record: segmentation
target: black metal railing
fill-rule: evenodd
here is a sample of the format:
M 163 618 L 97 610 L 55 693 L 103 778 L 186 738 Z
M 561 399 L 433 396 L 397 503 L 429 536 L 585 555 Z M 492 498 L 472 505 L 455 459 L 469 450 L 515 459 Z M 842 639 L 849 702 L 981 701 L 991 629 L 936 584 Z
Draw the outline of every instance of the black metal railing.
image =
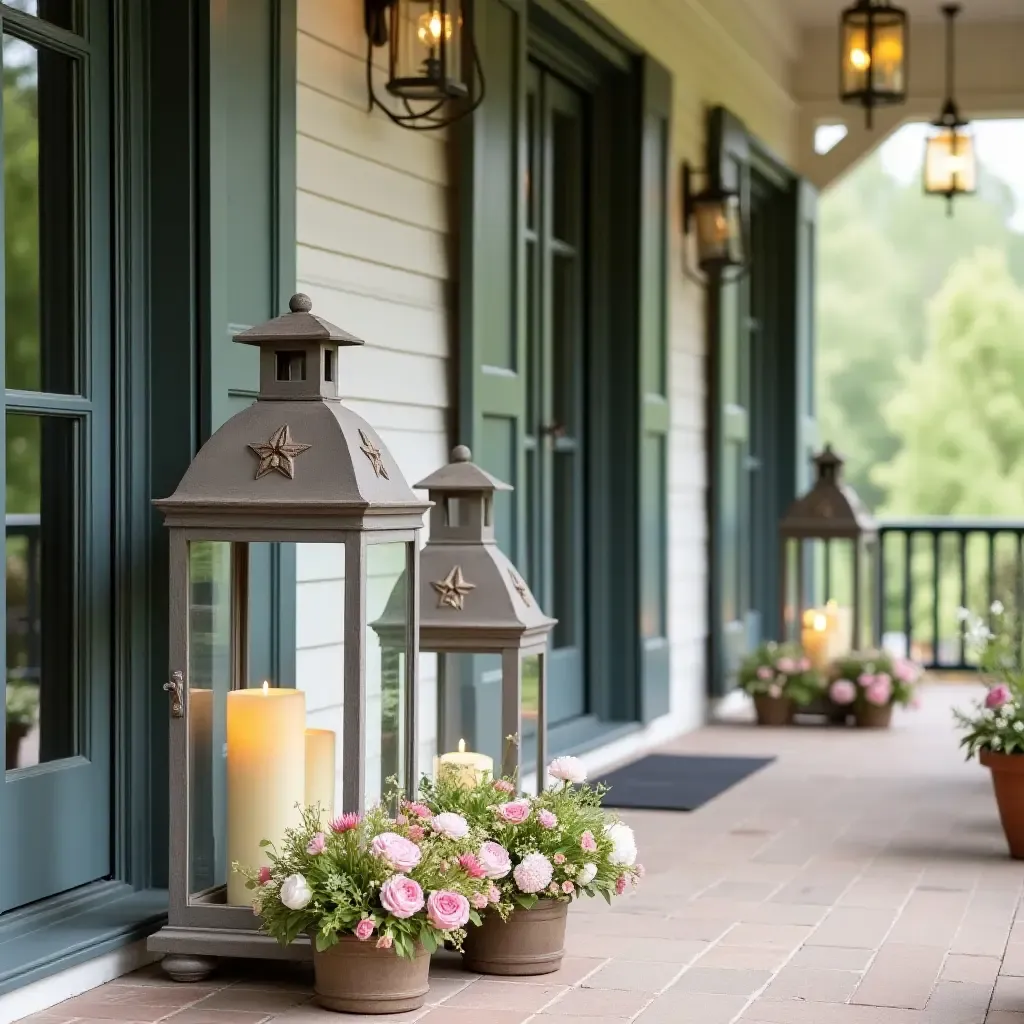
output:
M 879 529 L 874 620 L 875 639 L 891 648 L 901 649 L 929 669 L 970 670 L 976 669 L 957 610 L 963 606 L 984 618 L 997 600 L 1009 611 L 1024 611 L 1024 520 L 966 519 L 951 517 L 880 520 Z
M 6 519 L 7 632 L 7 679 L 39 683 L 41 674 L 41 643 L 40 560 L 41 518 L 39 514 L 7 514 Z

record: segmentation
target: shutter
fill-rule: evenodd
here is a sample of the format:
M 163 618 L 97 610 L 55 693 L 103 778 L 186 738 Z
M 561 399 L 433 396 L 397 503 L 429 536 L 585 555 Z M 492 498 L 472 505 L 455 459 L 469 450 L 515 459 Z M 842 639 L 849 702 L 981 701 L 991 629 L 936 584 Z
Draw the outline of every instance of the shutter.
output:
M 639 556 L 640 718 L 646 723 L 670 711 L 670 648 L 668 618 L 668 450 L 670 434 L 670 412 L 668 398 L 668 291 L 669 161 L 671 133 L 672 78 L 669 72 L 654 60 L 645 57 L 643 71 L 640 165 L 638 298 L 639 384 L 639 417 L 638 546 Z
M 795 317 L 797 409 L 796 489 L 793 497 L 806 491 L 813 481 L 812 459 L 819 445 L 816 417 L 814 352 L 815 339 L 817 190 L 808 180 L 800 179 L 796 184 L 796 313 Z

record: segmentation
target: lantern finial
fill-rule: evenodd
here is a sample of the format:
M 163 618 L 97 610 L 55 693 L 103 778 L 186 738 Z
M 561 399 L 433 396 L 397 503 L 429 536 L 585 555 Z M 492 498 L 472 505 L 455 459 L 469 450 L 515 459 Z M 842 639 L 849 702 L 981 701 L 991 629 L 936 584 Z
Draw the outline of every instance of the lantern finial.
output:
M 463 445 L 458 445 L 452 450 L 451 459 L 453 463 L 467 463 L 471 461 L 472 453 L 470 447 Z
M 289 302 L 289 308 L 292 313 L 307 313 L 312 311 L 312 301 L 310 297 L 304 293 L 296 293 L 291 298 Z

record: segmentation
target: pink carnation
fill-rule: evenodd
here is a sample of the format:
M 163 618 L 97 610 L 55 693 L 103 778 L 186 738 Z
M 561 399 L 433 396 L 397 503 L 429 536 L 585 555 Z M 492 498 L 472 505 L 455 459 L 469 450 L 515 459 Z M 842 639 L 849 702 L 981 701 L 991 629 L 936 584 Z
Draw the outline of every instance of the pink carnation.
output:
M 520 891 L 528 894 L 539 892 L 547 887 L 552 881 L 553 867 L 550 861 L 541 853 L 527 854 L 513 872 L 514 879 Z
M 501 898 L 501 893 L 499 888 L 492 883 L 488 891 L 487 897 L 490 903 L 498 903 Z
M 560 891 L 559 887 L 557 882 L 552 881 L 549 885 L 547 891 L 552 895 L 559 895 Z
M 315 856 L 323 853 L 326 847 L 326 839 L 323 832 L 317 832 L 311 839 L 307 845 L 306 850 L 307 854 Z
M 627 879 L 625 875 L 620 875 L 617 879 L 615 885 L 615 891 L 617 895 L 621 895 L 625 892 L 627 885 Z
M 886 675 L 882 675 L 876 677 L 874 682 L 866 688 L 865 698 L 870 704 L 881 707 L 888 704 L 892 695 L 892 686 L 890 678 Z
M 361 819 L 359 814 L 355 812 L 348 812 L 334 819 L 329 825 L 333 833 L 340 834 L 355 828 L 359 825 Z
M 592 852 L 597 850 L 597 843 L 591 831 L 587 830 L 582 834 L 580 842 L 581 848 L 585 851 Z
M 481 893 L 474 893 L 471 898 L 472 907 L 479 910 L 484 909 L 488 906 L 488 895 Z
M 762 666 L 757 669 L 756 675 L 759 680 L 766 681 L 772 679 L 774 674 L 773 670 L 766 666 Z
M 258 873 L 257 880 L 260 885 L 264 885 L 271 881 L 272 876 L 270 867 L 265 866 L 260 866 Z
M 425 835 L 425 831 L 423 827 L 419 825 L 410 825 L 407 830 L 407 835 L 409 839 L 415 842 L 421 841 Z
M 557 826 L 558 820 L 556 815 L 547 809 L 543 809 L 538 812 L 538 821 L 541 826 L 546 829 L 551 829 Z
M 385 910 L 394 916 L 400 918 L 410 918 L 424 907 L 424 897 L 422 888 L 416 881 L 401 874 L 395 874 L 382 884 L 380 891 L 380 901 Z
M 515 788 L 511 782 L 503 779 L 498 779 L 493 782 L 493 788 L 499 792 L 507 794 L 514 794 Z
M 402 814 L 398 814 L 395 819 L 395 823 L 399 825 L 405 825 L 408 823 L 408 819 L 406 815 Z
M 985 706 L 989 709 L 997 709 L 1008 703 L 1011 699 L 1011 694 L 1007 685 L 1003 684 L 997 684 L 990 689 L 987 694 L 985 700 Z
M 428 807 L 422 803 L 410 802 L 405 804 L 405 811 L 417 817 L 425 819 L 432 817 L 432 813 Z
M 502 803 L 495 808 L 495 813 L 504 821 L 511 824 L 520 824 L 527 820 L 531 812 L 531 806 L 529 801 L 525 799 Z
M 376 949 L 391 949 L 394 941 L 390 935 L 382 935 L 378 940 L 376 944 Z
M 475 855 L 471 853 L 464 853 L 458 857 L 458 862 L 467 875 L 474 879 L 484 878 L 487 874 L 486 870 Z
M 404 872 L 416 867 L 420 862 L 422 855 L 418 846 L 409 839 L 392 832 L 385 832 L 374 837 L 370 848 L 372 853 L 383 860 L 393 869 L 399 872 Z
M 562 883 L 561 887 L 563 894 L 571 894 L 574 890 L 574 885 L 572 881 L 567 880 Z
M 557 865 L 561 865 L 566 862 L 566 858 L 564 854 L 560 853 L 553 854 L 553 862 Z
M 783 657 L 778 660 L 776 664 L 777 671 L 787 674 L 792 674 L 798 669 L 795 661 L 788 657 Z
M 875 680 L 875 676 L 867 671 L 858 676 L 857 683 L 861 686 L 866 688 L 873 684 Z
M 851 704 L 855 701 L 857 693 L 856 686 L 850 681 L 845 679 L 838 679 L 832 683 L 829 689 L 829 695 L 832 701 L 838 705 L 847 705 Z
M 469 920 L 470 907 L 468 899 L 462 894 L 447 890 L 440 890 L 431 893 L 427 900 L 427 914 L 429 923 L 438 930 L 448 932 L 463 927 Z
M 375 926 L 373 920 L 369 918 L 364 918 L 359 921 L 354 930 L 355 937 L 361 941 L 367 941 L 374 932 Z

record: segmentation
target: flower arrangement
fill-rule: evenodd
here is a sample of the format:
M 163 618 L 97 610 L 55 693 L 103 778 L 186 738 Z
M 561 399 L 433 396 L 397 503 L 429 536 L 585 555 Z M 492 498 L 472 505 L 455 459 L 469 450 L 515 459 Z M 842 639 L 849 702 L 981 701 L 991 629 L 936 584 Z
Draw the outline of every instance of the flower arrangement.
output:
M 436 821 L 451 815 L 467 822 L 472 830 L 486 837 L 474 856 L 490 884 L 489 902 L 504 921 L 517 906 L 529 910 L 541 899 L 569 901 L 584 896 L 602 895 L 606 900 L 623 893 L 643 876 L 632 829 L 601 810 L 605 787 L 586 785 L 586 772 L 579 760 L 572 757 L 554 758 L 546 771 L 556 782 L 537 797 L 517 796 L 514 780 L 484 778 L 472 787 L 444 772 L 437 781 L 423 780 L 419 798 Z
M 765 696 L 790 699 L 798 706 L 806 706 L 822 693 L 823 685 L 821 674 L 817 671 L 798 645 L 789 643 L 783 644 L 768 642 L 760 646 L 743 661 L 739 673 L 739 686 L 751 696 Z
M 956 708 L 953 712 L 956 722 L 966 732 L 960 742 L 969 759 L 984 751 L 1005 754 L 1024 754 L 1024 673 L 1015 656 L 1017 631 L 1015 621 L 1006 612 L 1002 602 L 996 601 L 991 605 L 987 621 L 965 609 L 958 609 L 958 618 L 963 625 L 966 649 L 978 659 L 979 674 L 987 689 L 985 697 L 975 702 L 974 712 L 970 715 Z
M 39 703 L 37 687 L 30 684 L 9 681 L 6 688 L 5 704 L 6 716 L 6 721 L 9 726 L 16 726 L 27 730 L 35 724 Z
M 911 705 L 915 702 L 915 688 L 922 671 L 919 665 L 909 659 L 897 658 L 882 649 L 849 653 L 833 662 L 828 670 L 828 694 L 832 703 L 840 707 L 855 707 L 859 705 L 882 708 L 896 704 Z
M 263 929 L 285 946 L 303 932 L 310 932 L 320 953 L 334 945 L 344 936 L 375 942 L 378 949 L 394 949 L 399 956 L 412 960 L 418 942 L 431 953 L 444 942 L 460 949 L 467 923 L 480 924 L 479 910 L 487 906 L 491 885 L 476 856 L 485 838 L 456 813 L 434 815 L 423 805 L 411 804 L 394 819 L 380 806 L 363 815 L 344 814 L 323 829 L 318 808 L 304 808 L 299 826 L 286 832 L 279 849 L 266 839 L 262 844 L 269 852 L 270 866 L 254 870 L 234 864 L 232 868 L 246 875 L 248 888 L 254 891 L 253 912 L 262 918 Z

